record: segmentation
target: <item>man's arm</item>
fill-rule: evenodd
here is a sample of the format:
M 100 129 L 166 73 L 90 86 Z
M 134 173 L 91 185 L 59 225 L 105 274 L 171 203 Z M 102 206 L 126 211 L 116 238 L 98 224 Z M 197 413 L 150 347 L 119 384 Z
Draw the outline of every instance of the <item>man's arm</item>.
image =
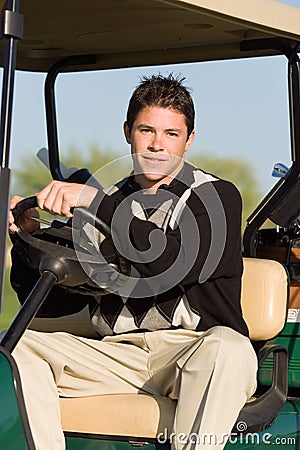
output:
M 97 189 L 74 183 L 65 183 L 53 181 L 40 192 L 36 194 L 40 208 L 61 215 L 71 216 L 71 208 L 76 205 L 76 200 L 82 206 L 88 206 L 94 196 L 97 192 Z M 25 243 L 20 244 L 20 240 L 16 233 L 17 228 L 11 211 L 23 197 L 15 196 L 11 200 L 10 207 L 9 224 L 9 228 L 11 239 L 13 246 L 11 253 L 12 258 L 11 279 L 11 285 L 16 292 L 21 304 L 23 304 L 31 290 L 39 278 L 38 270 L 32 265 L 23 248 Z M 61 286 L 55 285 L 52 289 L 38 313 L 38 317 L 56 317 L 69 314 L 80 311 L 87 304 L 94 301 L 93 297 L 85 296 L 68 292 L 68 289 Z M 31 209 L 23 213 L 21 220 L 21 225 L 23 230 L 30 233 L 38 229 L 39 224 L 30 217 L 38 217 L 38 213 L 35 209 Z

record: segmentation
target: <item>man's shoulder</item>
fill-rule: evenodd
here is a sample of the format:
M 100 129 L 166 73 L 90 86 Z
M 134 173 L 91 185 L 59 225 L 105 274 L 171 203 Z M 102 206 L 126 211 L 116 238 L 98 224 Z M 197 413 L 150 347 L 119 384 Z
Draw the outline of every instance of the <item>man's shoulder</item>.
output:
M 128 185 L 130 181 L 130 176 L 128 176 L 124 178 L 116 183 L 109 186 L 103 189 L 104 193 L 109 196 L 113 196 L 114 197 L 120 195 L 122 191 Z
M 189 165 L 188 170 L 192 176 L 192 183 L 191 181 L 190 186 L 193 190 L 202 186 L 211 186 L 221 195 L 231 195 L 235 196 L 240 197 L 240 193 L 237 187 L 234 183 L 229 180 L 224 179 L 212 173 L 203 170 L 195 166 Z

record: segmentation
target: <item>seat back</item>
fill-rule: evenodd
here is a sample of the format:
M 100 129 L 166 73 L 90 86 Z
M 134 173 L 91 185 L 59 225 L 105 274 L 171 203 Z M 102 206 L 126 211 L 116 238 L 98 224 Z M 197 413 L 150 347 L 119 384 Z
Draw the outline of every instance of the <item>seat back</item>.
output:
M 287 272 L 282 264 L 276 261 L 272 260 L 253 258 L 243 258 L 244 266 L 244 271 L 242 279 L 242 285 L 241 302 L 243 315 L 249 329 L 250 339 L 253 341 L 266 341 L 278 335 L 285 325 L 288 303 L 289 285 Z

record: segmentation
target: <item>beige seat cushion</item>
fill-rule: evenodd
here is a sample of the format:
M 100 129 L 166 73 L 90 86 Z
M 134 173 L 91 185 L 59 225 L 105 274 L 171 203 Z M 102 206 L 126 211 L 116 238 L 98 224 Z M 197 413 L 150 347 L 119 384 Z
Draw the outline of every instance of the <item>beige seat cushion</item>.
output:
M 110 395 L 106 395 L 75 398 L 60 398 L 61 412 L 61 419 L 63 430 L 71 431 L 109 435 L 113 435 L 137 437 L 155 438 L 159 433 L 163 433 L 167 430 L 171 430 L 175 412 L 176 402 L 164 397 L 139 394 L 114 394 Z
M 248 326 L 251 340 L 256 341 L 265 341 L 274 337 L 283 329 L 286 320 L 288 300 L 288 276 L 286 270 L 279 262 L 272 260 L 249 258 L 244 258 L 244 271 L 242 279 L 242 286 L 241 301 L 244 318 Z

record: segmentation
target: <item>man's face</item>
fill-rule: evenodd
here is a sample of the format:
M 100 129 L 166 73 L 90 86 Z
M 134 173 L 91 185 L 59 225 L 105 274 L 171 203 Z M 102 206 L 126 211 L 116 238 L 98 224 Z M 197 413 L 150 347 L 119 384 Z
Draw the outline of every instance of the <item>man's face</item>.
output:
M 124 129 L 126 140 L 130 144 L 134 162 L 134 171 L 136 180 L 143 189 L 153 188 L 157 188 L 162 184 L 169 184 L 183 166 L 184 160 L 184 154 L 188 149 L 192 143 L 194 136 L 194 130 L 188 138 L 188 134 L 187 127 L 184 115 L 176 110 L 157 107 L 147 107 L 139 112 L 133 124 L 131 132 L 125 122 Z

